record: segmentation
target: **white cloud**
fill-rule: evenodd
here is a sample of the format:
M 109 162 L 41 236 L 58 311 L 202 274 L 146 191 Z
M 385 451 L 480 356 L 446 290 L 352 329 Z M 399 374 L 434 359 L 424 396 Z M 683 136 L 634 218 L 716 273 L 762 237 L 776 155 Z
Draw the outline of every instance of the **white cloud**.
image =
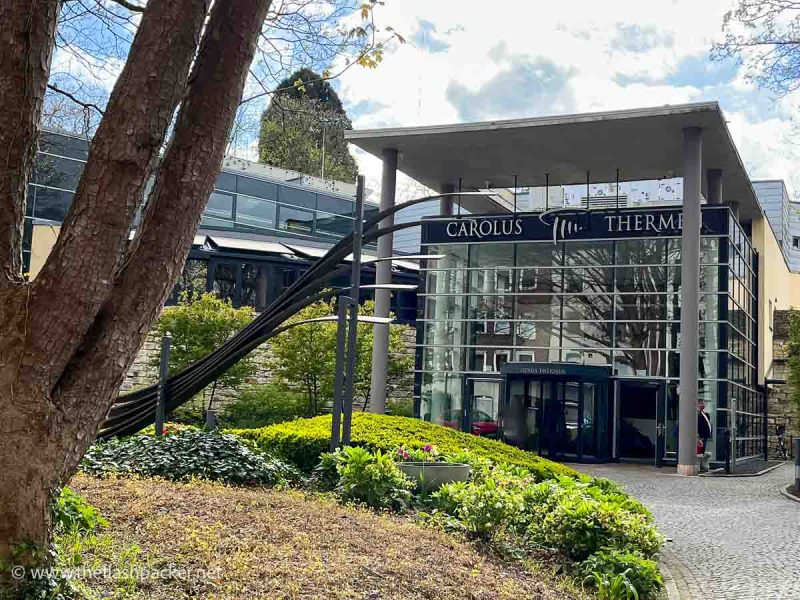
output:
M 800 191 L 800 175 L 794 176 L 793 157 L 797 154 L 787 134 L 800 97 L 777 101 L 745 80 L 736 66 L 713 63 L 707 57 L 713 41 L 721 39 L 722 18 L 734 0 L 606 0 L 566 0 L 546 3 L 540 0 L 496 0 L 490 3 L 476 0 L 389 0 L 376 13 L 376 18 L 417 42 L 391 49 L 377 70 L 351 69 L 340 79 L 340 94 L 349 108 L 359 104 L 372 108 L 352 115 L 355 128 L 403 126 L 537 115 L 554 112 L 607 110 L 718 99 L 730 122 L 731 130 L 746 166 L 752 177 L 786 178 L 790 188 Z M 360 167 L 374 181 L 380 173 L 380 161 L 358 152 Z M 424 49 L 421 26 L 435 39 L 435 52 Z M 536 65 L 546 77 L 540 94 L 534 96 Z M 454 91 L 469 100 L 469 110 L 452 97 Z M 528 103 L 512 97 L 516 92 L 533 95 Z

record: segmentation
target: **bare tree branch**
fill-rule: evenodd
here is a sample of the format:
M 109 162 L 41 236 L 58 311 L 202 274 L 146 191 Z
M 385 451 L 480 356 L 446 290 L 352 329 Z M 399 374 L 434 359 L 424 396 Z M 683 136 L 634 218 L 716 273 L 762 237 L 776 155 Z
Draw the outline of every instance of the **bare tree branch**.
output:
M 48 83 L 47 88 L 51 90 L 56 93 L 60 94 L 68 98 L 68 99 L 86 109 L 92 109 L 96 111 L 102 116 L 105 111 L 95 104 L 89 102 L 85 102 L 76 97 L 76 96 L 65 90 L 61 89 L 54 84 Z

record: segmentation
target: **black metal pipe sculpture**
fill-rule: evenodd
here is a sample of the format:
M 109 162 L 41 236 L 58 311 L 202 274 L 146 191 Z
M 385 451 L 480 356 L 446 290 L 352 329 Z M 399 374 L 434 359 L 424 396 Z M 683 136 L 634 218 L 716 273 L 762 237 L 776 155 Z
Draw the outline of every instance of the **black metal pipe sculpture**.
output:
M 320 299 L 347 292 L 350 288 L 324 289 L 331 280 L 350 269 L 342 262 L 352 250 L 354 235 L 348 234 L 311 265 L 309 269 L 278 297 L 253 321 L 215 351 L 168 379 L 166 383 L 166 412 L 172 411 L 189 400 L 254 349 L 287 328 L 282 324 L 294 314 Z M 98 434 L 99 439 L 133 434 L 154 422 L 159 386 L 153 385 L 121 396 L 112 406 Z M 487 195 L 481 192 L 454 192 L 421 197 L 390 208 L 365 221 L 363 243 L 369 243 L 384 235 L 419 225 L 419 221 L 397 224 L 390 227 L 379 227 L 380 222 L 400 210 L 416 204 L 450 196 Z

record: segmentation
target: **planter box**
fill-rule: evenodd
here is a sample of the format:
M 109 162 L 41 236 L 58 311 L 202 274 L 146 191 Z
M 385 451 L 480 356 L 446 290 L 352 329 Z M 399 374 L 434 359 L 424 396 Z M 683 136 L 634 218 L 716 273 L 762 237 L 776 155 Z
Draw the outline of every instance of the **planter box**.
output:
M 465 464 L 457 463 L 423 462 L 400 462 L 397 467 L 419 485 L 425 491 L 431 491 L 437 489 L 446 483 L 458 481 L 468 481 L 471 471 L 471 467 Z

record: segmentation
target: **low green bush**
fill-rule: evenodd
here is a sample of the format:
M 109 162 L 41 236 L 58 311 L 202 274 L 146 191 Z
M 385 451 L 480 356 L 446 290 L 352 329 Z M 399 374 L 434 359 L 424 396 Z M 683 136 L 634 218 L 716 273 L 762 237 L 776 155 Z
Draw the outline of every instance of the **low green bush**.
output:
M 594 586 L 596 581 L 593 575 L 597 573 L 613 577 L 624 574 L 636 590 L 640 600 L 646 600 L 655 597 L 663 586 L 663 580 L 655 561 L 648 559 L 637 553 L 616 550 L 606 548 L 594 553 L 577 566 L 577 575 Z
M 386 405 L 386 413 L 393 416 L 414 417 L 414 407 L 412 398 L 405 400 L 387 400 Z
M 620 501 L 616 493 L 609 494 L 595 485 L 562 478 L 556 481 L 541 483 L 524 491 L 526 512 L 529 516 L 525 535 L 527 542 L 537 546 L 558 551 L 574 561 L 582 561 L 605 546 L 620 550 L 639 552 L 646 557 L 652 557 L 664 541 L 654 525 L 653 517 L 639 503 L 628 498 Z
M 569 467 L 550 461 L 502 442 L 468 434 L 418 419 L 365 413 L 353 414 L 351 444 L 385 452 L 395 452 L 397 448 L 419 449 L 428 444 L 436 445 L 440 453 L 450 454 L 466 450 L 478 457 L 488 459 L 497 464 L 520 466 L 530 470 L 537 481 L 545 480 L 560 475 L 589 480 Z M 257 429 L 230 430 L 230 432 L 252 441 L 260 448 L 278 454 L 309 473 L 318 463 L 321 455 L 329 449 L 331 426 L 330 415 L 306 419 L 301 419 Z
M 308 402 L 304 394 L 292 391 L 273 384 L 251 386 L 243 389 L 235 400 L 226 404 L 219 418 L 220 426 L 227 428 L 256 428 L 309 416 L 309 409 Z
M 81 496 L 68 487 L 64 487 L 53 503 L 52 514 L 53 528 L 57 534 L 73 533 L 82 534 L 89 534 L 100 528 L 107 526 L 108 522 L 102 516 L 97 509 L 90 504 Z
M 469 535 L 485 540 L 516 530 L 524 514 L 524 501 L 522 492 L 525 486 L 531 483 L 530 477 L 524 478 L 499 467 L 486 474 L 480 481 L 464 482 L 455 482 L 443 485 L 440 489 L 432 494 L 432 505 L 454 518 L 462 530 Z
M 294 467 L 259 450 L 250 448 L 245 442 L 235 436 L 213 432 L 187 430 L 178 433 L 159 437 L 140 435 L 96 444 L 89 449 L 80 465 L 83 471 L 96 476 L 101 476 L 113 473 L 161 477 L 173 480 L 184 480 L 196 477 L 232 484 L 259 484 L 270 485 L 297 480 L 300 476 Z
M 405 510 L 411 502 L 411 490 L 414 486 L 413 482 L 399 470 L 391 456 L 378 450 L 373 453 L 363 448 L 350 446 L 333 454 L 325 455 L 323 463 L 328 470 L 331 464 L 335 466 L 338 478 L 335 489 L 343 500 L 366 504 L 367 506 L 380 509 Z

